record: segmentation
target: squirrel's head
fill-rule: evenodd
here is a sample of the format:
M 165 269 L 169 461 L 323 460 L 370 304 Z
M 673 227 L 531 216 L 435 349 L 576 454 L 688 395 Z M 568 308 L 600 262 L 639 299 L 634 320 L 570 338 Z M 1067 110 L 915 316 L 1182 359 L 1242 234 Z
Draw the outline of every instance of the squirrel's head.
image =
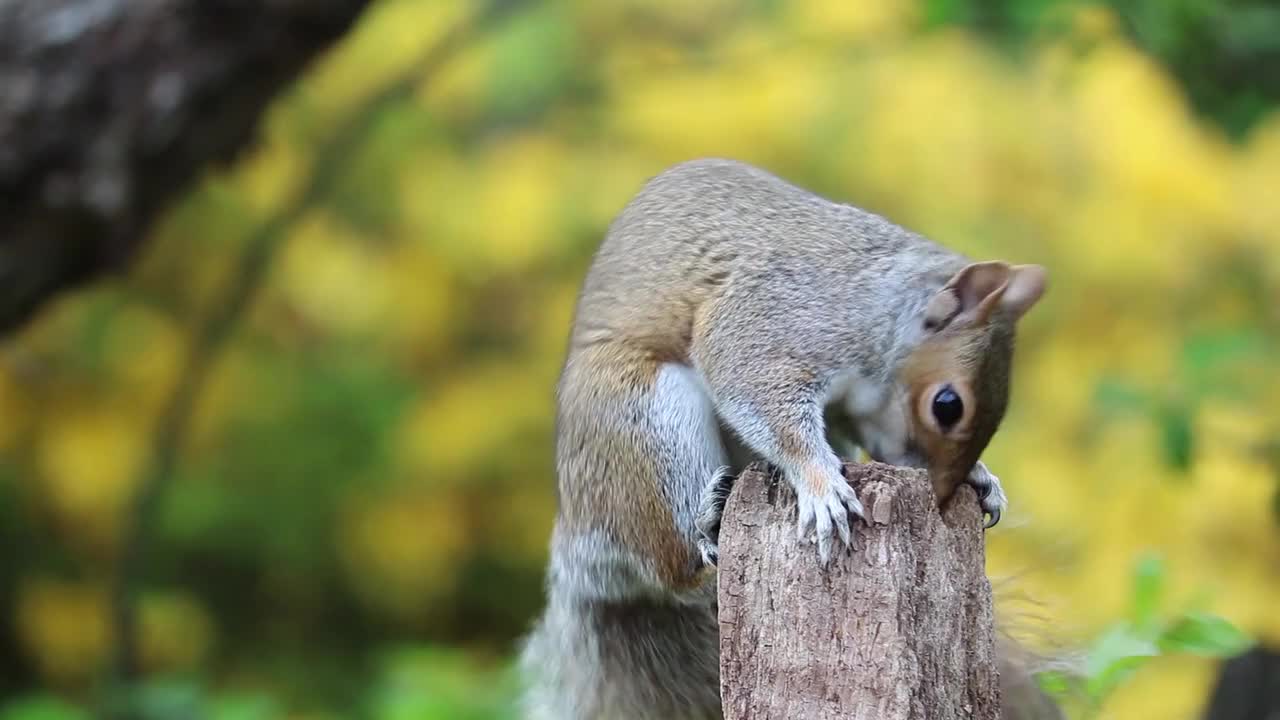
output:
M 940 498 L 945 499 L 976 464 L 1004 417 L 1008 399 L 1016 323 L 1041 297 L 1046 287 L 1046 273 L 1042 266 L 984 262 L 969 264 L 954 275 L 928 302 L 922 319 L 923 339 L 902 364 L 899 379 L 905 397 L 908 440 L 922 464 L 927 467 Z

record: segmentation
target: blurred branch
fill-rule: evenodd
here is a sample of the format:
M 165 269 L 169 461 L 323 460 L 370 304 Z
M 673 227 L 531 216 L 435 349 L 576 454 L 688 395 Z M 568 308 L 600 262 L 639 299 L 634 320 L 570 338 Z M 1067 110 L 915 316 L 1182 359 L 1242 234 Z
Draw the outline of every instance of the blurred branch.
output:
M 1218 669 L 1218 676 L 1207 707 L 1202 716 L 1203 720 L 1248 720 L 1256 718 L 1272 718 L 1280 715 L 1280 652 L 1266 647 L 1257 647 L 1246 653 L 1226 661 Z
M 251 141 L 259 116 L 277 94 L 302 72 L 313 57 L 344 35 L 370 0 L 327 0 L 323 2 L 157 0 L 143 3 L 88 0 L 12 0 L 0 4 L 0 334 L 15 330 L 51 295 L 123 266 L 143 244 L 152 221 L 210 165 L 227 160 Z
M 476 34 L 504 18 L 521 3 L 507 0 L 492 2 L 459 23 L 420 55 L 399 77 L 368 99 L 317 150 L 312 174 L 295 199 L 263 223 L 250 237 L 232 277 L 191 341 L 187 357 L 170 398 L 158 421 L 151 465 L 136 491 L 122 548 L 112 602 L 116 643 L 108 678 L 108 702 L 122 702 L 124 693 L 139 676 L 138 639 L 138 594 L 145 566 L 144 553 L 151 543 L 156 510 L 172 479 L 178 454 L 183 445 L 196 401 L 224 344 L 259 291 L 290 228 L 311 208 L 325 198 L 344 166 L 384 110 L 411 97 L 416 88 L 429 78 Z M 113 709 L 112 715 L 131 717 L 127 704 Z

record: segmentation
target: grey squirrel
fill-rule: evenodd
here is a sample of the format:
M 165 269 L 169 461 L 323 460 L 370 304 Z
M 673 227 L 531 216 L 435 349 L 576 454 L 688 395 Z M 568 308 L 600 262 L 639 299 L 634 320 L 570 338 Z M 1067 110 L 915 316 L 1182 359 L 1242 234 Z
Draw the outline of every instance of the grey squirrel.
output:
M 962 482 L 974 486 L 991 525 L 998 522 L 1007 500 L 998 480 L 979 459 L 1006 413 L 1016 323 L 1043 295 L 1047 275 L 1041 266 L 975 262 L 869 212 L 829 201 L 755 167 L 731 160 L 701 159 L 673 166 L 650 180 L 611 224 L 582 286 L 557 396 L 556 448 L 558 511 L 550 546 L 546 610 L 522 648 L 521 665 L 529 681 L 524 713 L 533 720 L 709 720 L 721 717 L 714 570 L 719 513 L 734 473 L 756 458 L 777 467 L 798 495 L 797 535 L 814 542 L 820 563 L 850 538 L 850 516 L 863 513 L 832 444 L 861 447 L 876 461 L 927 469 L 941 502 Z

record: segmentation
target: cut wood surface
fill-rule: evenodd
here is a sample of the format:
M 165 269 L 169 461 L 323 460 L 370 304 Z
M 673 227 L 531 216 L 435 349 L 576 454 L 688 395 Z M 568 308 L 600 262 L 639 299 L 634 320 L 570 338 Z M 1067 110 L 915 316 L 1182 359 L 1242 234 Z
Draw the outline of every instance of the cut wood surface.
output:
M 740 477 L 725 510 L 719 537 L 719 611 L 721 631 L 721 687 L 726 720 L 826 720 L 830 719 L 935 720 L 958 718 L 997 720 L 1000 701 L 990 585 L 985 574 L 982 517 L 974 491 L 963 486 L 940 512 L 925 472 L 872 463 L 849 466 L 849 477 L 866 509 L 866 522 L 855 520 L 853 548 L 837 552 L 826 570 L 819 567 L 815 546 L 796 542 L 796 505 L 793 491 L 782 479 L 752 467 Z

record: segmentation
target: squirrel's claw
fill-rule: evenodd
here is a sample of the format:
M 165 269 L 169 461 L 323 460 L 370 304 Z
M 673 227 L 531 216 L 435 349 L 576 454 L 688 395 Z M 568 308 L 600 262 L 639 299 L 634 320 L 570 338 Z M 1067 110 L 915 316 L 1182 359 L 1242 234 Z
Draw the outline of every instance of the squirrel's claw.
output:
M 696 544 L 705 566 L 714 568 L 718 563 L 718 535 L 725 506 L 736 479 L 727 466 L 718 469 L 704 487 L 695 521 L 697 532 Z
M 965 483 L 974 488 L 978 495 L 983 514 L 988 517 L 984 523 L 984 530 L 995 526 L 1000 521 L 1003 511 L 1007 506 L 1008 502 L 999 480 L 982 462 L 978 462 L 966 478 Z
M 798 497 L 798 518 L 797 531 L 800 538 L 810 537 L 816 542 L 820 565 L 828 565 L 832 555 L 833 535 L 846 547 L 852 543 L 852 536 L 849 517 L 850 513 L 862 518 L 865 511 L 854 490 L 843 477 L 835 476 L 826 493 L 818 495 L 804 489 L 803 485 L 795 485 Z
M 992 528 L 1000 521 L 1001 515 L 1001 509 L 996 508 L 983 514 L 987 515 L 987 519 L 984 523 L 984 530 Z

